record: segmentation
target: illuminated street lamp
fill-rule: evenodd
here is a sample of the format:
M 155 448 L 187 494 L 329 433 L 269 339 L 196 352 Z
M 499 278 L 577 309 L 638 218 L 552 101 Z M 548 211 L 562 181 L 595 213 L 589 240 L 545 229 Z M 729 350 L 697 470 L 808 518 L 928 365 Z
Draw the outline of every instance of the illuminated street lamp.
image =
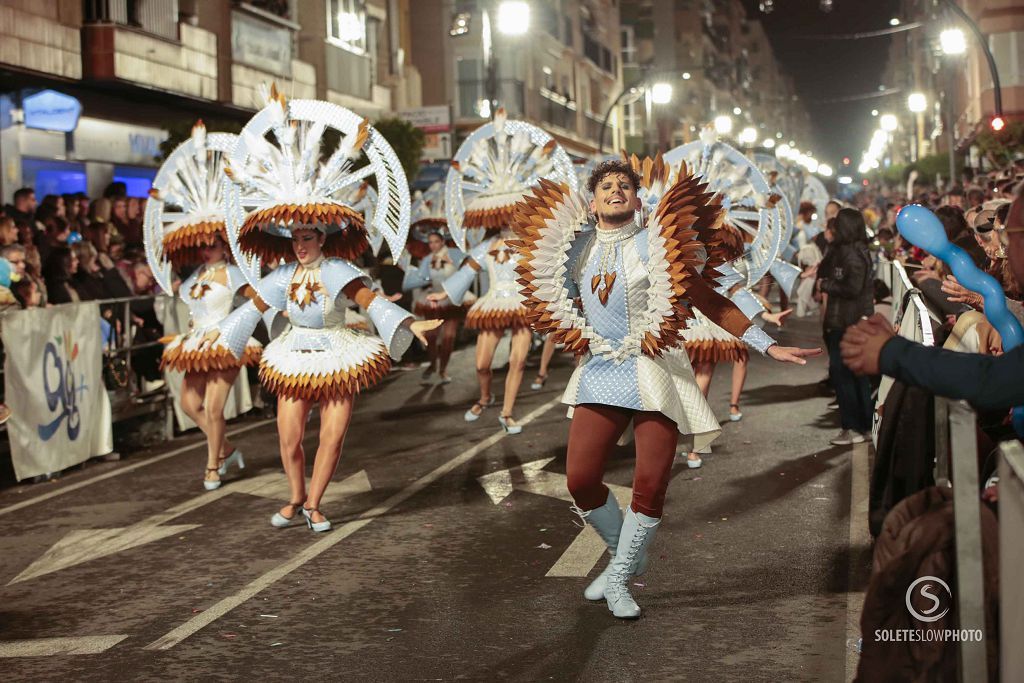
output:
M 773 149 L 776 145 L 775 139 L 769 137 L 762 142 L 762 146 L 768 149 Z
M 757 142 L 758 134 L 757 129 L 751 126 L 747 126 L 739 134 L 738 139 L 741 144 L 752 145 Z
M 528 31 L 530 22 L 530 6 L 528 2 L 517 0 L 507 0 L 498 4 L 497 21 L 498 31 L 503 34 L 512 36 L 523 35 Z
M 742 113 L 742 109 L 737 106 L 733 108 L 733 114 L 739 117 Z
M 654 104 L 664 105 L 672 101 L 673 93 L 673 89 L 671 84 L 664 82 L 653 83 L 651 90 L 651 99 Z
M 824 177 L 831 177 L 833 174 L 833 169 L 827 164 L 819 164 L 817 172 Z
M 719 115 L 714 120 L 714 128 L 719 135 L 727 135 L 731 133 L 733 129 L 733 121 L 731 117 L 727 115 Z
M 940 45 L 943 53 L 947 55 L 959 55 L 966 52 L 966 38 L 962 30 L 953 28 L 941 31 L 940 36 Z
M 923 93 L 917 92 L 909 94 L 907 101 L 909 110 L 914 113 L 923 113 L 927 108 L 927 98 Z
M 883 131 L 890 132 L 894 132 L 898 127 L 898 120 L 896 116 L 891 114 L 883 114 L 880 119 L 880 126 Z

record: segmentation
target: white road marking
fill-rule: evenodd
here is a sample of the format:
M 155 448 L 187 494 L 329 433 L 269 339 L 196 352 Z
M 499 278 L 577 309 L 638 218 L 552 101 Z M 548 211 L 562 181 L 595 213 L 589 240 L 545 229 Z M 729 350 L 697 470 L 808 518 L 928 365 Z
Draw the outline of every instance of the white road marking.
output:
M 870 546 L 871 541 L 868 524 L 869 508 L 869 448 L 867 443 L 854 444 L 852 454 L 851 497 L 849 527 L 849 546 L 851 553 L 851 561 L 848 570 L 848 586 L 852 587 L 857 577 L 855 553 L 861 548 Z M 855 592 L 851 590 L 847 594 L 846 682 L 855 680 L 859 657 L 857 645 L 860 636 L 860 621 L 865 593 L 861 591 Z
M 290 559 L 252 581 L 234 594 L 223 599 L 146 646 L 145 650 L 168 650 L 250 599 L 286 576 L 335 546 L 376 519 L 383 516 L 442 477 L 466 463 L 507 436 L 503 430 L 494 434 L 431 471 L 353 520 L 327 533 L 323 539 L 311 545 Z M 539 407 L 520 420 L 520 424 L 525 426 L 559 404 L 561 398 L 556 398 Z
M 9 641 L 0 641 L 0 658 L 53 656 L 54 655 L 86 655 L 102 653 L 127 638 L 129 635 L 108 635 L 106 636 L 59 637 Z
M 565 475 L 543 470 L 555 458 L 548 458 L 522 464 L 517 467 L 501 470 L 478 477 L 478 481 L 495 504 L 499 504 L 516 490 L 559 499 L 571 503 L 572 499 L 568 491 Z M 548 577 L 578 577 L 587 576 L 606 551 L 606 544 L 591 527 L 586 525 L 547 573 Z M 613 492 L 621 508 L 628 505 L 632 496 L 631 488 L 610 484 L 609 489 Z
M 287 481 L 280 473 L 274 472 L 231 483 L 211 492 L 206 492 L 138 522 L 128 527 L 76 530 L 67 534 L 24 570 L 12 579 L 7 585 L 41 576 L 192 530 L 203 525 L 193 524 L 162 526 L 170 521 L 233 493 L 242 493 L 284 501 L 290 496 Z M 365 471 L 359 471 L 329 489 L 322 502 L 329 504 L 347 497 L 370 491 L 371 487 Z
M 109 472 L 78 482 L 64 486 L 48 492 L 0 509 L 0 516 L 5 515 L 30 506 L 80 489 L 98 482 L 113 478 L 162 461 L 200 447 L 205 448 L 206 442 L 202 440 L 196 442 L 124 467 L 120 467 Z M 229 438 L 275 422 L 274 419 L 264 420 L 229 431 L 226 435 Z

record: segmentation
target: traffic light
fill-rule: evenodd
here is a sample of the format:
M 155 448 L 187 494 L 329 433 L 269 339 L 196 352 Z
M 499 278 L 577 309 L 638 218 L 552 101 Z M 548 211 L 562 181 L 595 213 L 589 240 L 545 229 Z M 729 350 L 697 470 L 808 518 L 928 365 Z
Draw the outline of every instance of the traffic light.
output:
M 992 118 L 990 122 L 990 127 L 994 132 L 998 132 L 1002 131 L 1005 127 L 1005 121 L 1002 117 L 997 115 Z
M 848 166 L 851 164 L 851 160 L 849 156 L 844 156 L 842 161 L 844 166 Z

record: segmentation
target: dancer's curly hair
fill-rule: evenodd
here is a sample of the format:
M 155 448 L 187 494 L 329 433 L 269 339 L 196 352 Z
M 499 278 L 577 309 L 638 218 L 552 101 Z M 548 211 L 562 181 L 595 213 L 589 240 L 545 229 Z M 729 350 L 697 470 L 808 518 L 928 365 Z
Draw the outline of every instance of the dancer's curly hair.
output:
M 600 181 L 608 175 L 619 174 L 625 175 L 631 182 L 635 190 L 639 190 L 640 186 L 640 178 L 630 164 L 623 160 L 614 159 L 602 162 L 597 166 L 591 174 L 587 182 L 587 188 L 590 193 L 594 194 L 596 187 Z

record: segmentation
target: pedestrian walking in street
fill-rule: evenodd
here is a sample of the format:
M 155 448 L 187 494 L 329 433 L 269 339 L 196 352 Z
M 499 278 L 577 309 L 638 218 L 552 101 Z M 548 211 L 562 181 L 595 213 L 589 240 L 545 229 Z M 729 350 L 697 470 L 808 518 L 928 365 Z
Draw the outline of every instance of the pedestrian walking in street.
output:
M 873 408 L 870 381 L 865 377 L 857 377 L 843 364 L 838 346 L 847 328 L 855 324 L 863 317 L 872 315 L 874 306 L 873 270 L 863 215 L 857 209 L 845 208 L 839 211 L 835 219 L 834 232 L 828 255 L 819 268 L 819 290 L 827 295 L 824 319 L 825 336 L 829 357 L 829 377 L 836 394 L 841 421 L 841 431 L 830 443 L 841 446 L 861 443 L 870 438 Z

